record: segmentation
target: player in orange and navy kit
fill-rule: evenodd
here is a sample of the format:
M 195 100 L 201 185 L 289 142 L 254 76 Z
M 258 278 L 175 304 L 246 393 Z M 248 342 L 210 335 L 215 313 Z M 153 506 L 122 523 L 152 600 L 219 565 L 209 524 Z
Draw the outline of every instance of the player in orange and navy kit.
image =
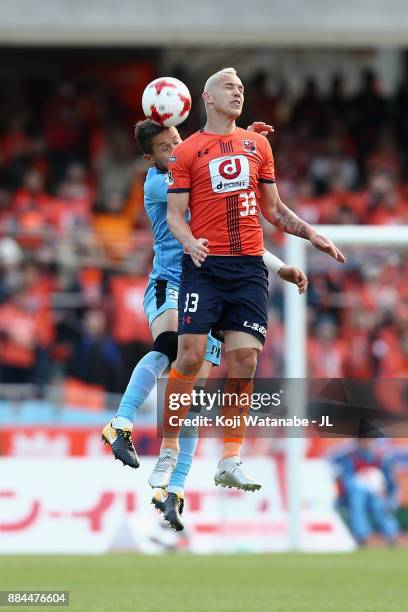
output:
M 179 303 L 179 340 L 177 360 L 167 383 L 164 406 L 164 430 L 162 452 L 169 448 L 178 451 L 178 437 L 188 406 L 179 405 L 175 424 L 174 398 L 184 393 L 191 394 L 204 355 L 207 334 L 211 330 L 224 332 L 228 377 L 223 393 L 240 398 L 251 394 L 258 353 L 263 348 L 267 325 L 268 276 L 263 260 L 263 235 L 259 218 L 259 212 L 271 223 L 284 231 L 310 240 L 313 245 L 341 262 L 345 261 L 343 254 L 328 238 L 320 235 L 281 202 L 276 186 L 273 156 L 269 143 L 265 137 L 237 127 L 234 122 L 241 114 L 244 96 L 244 88 L 234 69 L 224 69 L 208 79 L 203 94 L 207 115 L 206 126 L 176 147 L 169 161 L 169 181 L 167 218 L 169 229 L 184 247 Z M 259 489 L 261 485 L 243 471 L 240 453 L 245 429 L 242 425 L 234 430 L 224 429 L 223 455 L 215 477 L 215 484 L 249 490 Z M 224 406 L 225 417 L 242 414 L 242 404 L 233 402 Z M 191 216 L 189 224 L 185 221 L 188 208 Z
M 275 183 L 274 166 L 271 148 L 265 137 L 237 127 L 233 135 L 220 136 L 201 130 L 186 140 L 183 147 L 177 147 L 169 165 L 171 176 L 168 194 L 189 194 L 190 230 L 194 236 L 205 236 L 208 242 L 208 253 L 209 257 L 198 270 L 190 255 L 185 255 L 183 261 L 183 280 L 180 300 L 179 333 L 203 333 L 208 324 L 214 331 L 234 330 L 249 333 L 257 339 L 256 346 L 263 344 L 266 335 L 267 317 L 268 275 L 262 256 L 264 251 L 262 230 L 258 214 L 259 182 Z

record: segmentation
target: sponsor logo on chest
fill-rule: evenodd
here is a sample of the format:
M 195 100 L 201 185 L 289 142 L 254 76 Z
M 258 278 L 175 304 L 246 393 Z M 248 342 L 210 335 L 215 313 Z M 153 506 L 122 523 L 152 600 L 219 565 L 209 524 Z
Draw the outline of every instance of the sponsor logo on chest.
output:
M 213 192 L 218 193 L 224 193 L 247 189 L 249 187 L 250 177 L 249 161 L 245 155 L 231 155 L 214 159 L 209 162 L 209 170 Z

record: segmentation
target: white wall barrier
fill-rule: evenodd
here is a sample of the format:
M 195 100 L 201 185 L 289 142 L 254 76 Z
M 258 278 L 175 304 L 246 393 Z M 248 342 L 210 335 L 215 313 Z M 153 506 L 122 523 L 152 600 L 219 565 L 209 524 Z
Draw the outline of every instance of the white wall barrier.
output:
M 181 536 L 168 529 L 150 503 L 152 492 L 146 481 L 154 463 L 152 458 L 143 459 L 141 468 L 136 471 L 124 467 L 110 458 L 87 458 L 47 459 L 0 459 L 0 554 L 30 553 L 99 554 L 115 550 L 131 550 L 148 553 L 156 553 L 175 548 L 181 548 L 200 553 L 227 552 L 263 552 L 289 550 L 289 522 L 286 507 L 286 488 L 280 464 L 271 459 L 247 459 L 246 468 L 264 483 L 260 492 L 248 493 L 215 487 L 212 479 L 217 463 L 197 457 L 189 478 L 185 512 L 185 529 Z M 334 509 L 334 485 L 328 464 L 321 460 L 309 460 L 302 463 L 300 483 L 302 507 L 301 549 L 307 551 L 351 551 L 354 547 L 353 539 Z

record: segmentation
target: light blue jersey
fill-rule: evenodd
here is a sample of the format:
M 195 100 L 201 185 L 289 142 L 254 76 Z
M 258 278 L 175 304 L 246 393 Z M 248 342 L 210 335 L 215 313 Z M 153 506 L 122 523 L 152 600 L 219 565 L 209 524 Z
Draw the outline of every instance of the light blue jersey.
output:
M 144 186 L 144 203 L 145 209 L 151 223 L 154 240 L 154 254 L 153 267 L 150 276 L 151 280 L 161 279 L 173 282 L 179 284 L 181 273 L 181 263 L 183 251 L 183 247 L 171 233 L 168 227 L 166 218 L 167 212 L 167 199 L 168 177 L 167 172 L 158 169 L 154 167 L 149 169 Z

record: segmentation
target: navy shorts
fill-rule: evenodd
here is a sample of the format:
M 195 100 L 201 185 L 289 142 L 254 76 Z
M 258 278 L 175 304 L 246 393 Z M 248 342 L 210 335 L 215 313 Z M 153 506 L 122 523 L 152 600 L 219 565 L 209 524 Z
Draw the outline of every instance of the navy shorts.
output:
M 214 332 L 232 330 L 245 332 L 255 336 L 264 344 L 267 326 L 268 282 L 268 272 L 261 256 L 208 256 L 200 268 L 195 266 L 190 256 L 185 254 L 182 261 L 182 273 L 179 294 L 179 334 L 207 334 L 210 330 Z
M 162 279 L 150 279 L 145 291 L 144 302 L 144 310 L 149 322 L 150 327 L 154 320 L 164 312 L 170 309 L 178 309 L 178 303 L 179 285 L 170 281 Z M 210 362 L 214 365 L 219 366 L 221 361 L 221 342 L 219 338 L 215 338 L 210 332 L 208 336 L 206 351 L 204 359 Z

